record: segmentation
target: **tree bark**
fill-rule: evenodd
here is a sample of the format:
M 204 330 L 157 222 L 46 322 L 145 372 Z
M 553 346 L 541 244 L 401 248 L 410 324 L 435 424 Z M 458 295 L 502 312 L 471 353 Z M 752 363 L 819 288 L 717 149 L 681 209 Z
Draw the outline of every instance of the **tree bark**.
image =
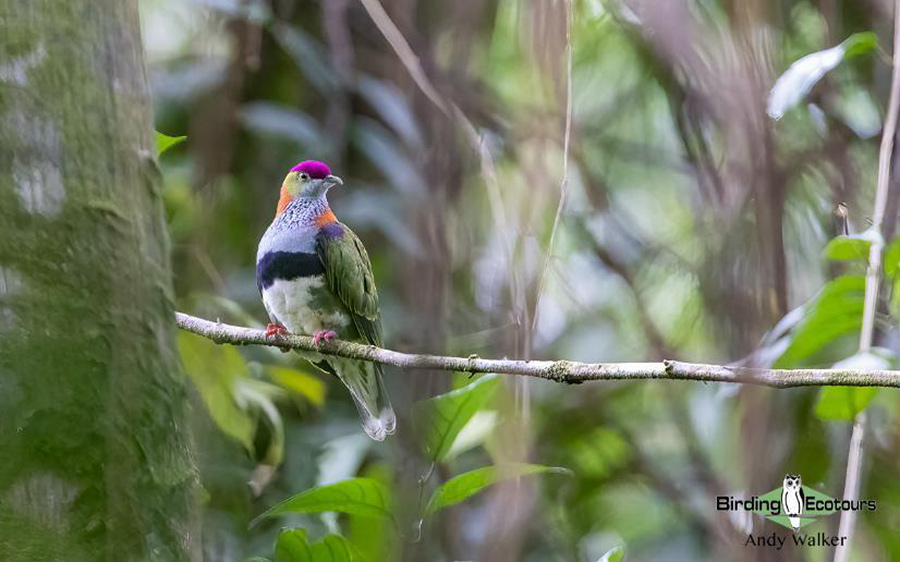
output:
M 194 503 L 197 480 L 185 421 L 188 391 L 176 357 L 168 242 L 164 222 L 136 0 L 0 0 L 0 413 L 0 550 L 3 560 L 197 560 Z

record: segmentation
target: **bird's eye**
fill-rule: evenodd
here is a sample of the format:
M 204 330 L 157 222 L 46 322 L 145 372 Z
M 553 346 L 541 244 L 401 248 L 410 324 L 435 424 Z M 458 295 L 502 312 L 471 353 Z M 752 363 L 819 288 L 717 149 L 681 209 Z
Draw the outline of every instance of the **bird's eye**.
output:
M 300 174 L 300 178 L 303 180 L 308 180 L 310 176 L 307 173 L 303 172 Z

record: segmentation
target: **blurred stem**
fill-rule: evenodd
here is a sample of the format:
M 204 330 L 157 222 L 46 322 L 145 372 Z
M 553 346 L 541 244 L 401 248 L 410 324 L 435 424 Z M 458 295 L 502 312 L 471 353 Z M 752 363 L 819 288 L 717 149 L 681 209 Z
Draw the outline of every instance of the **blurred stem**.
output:
M 488 190 L 489 201 L 496 226 L 501 238 L 506 259 L 509 266 L 513 263 L 513 247 L 509 234 L 508 222 L 506 215 L 493 158 L 484 139 L 472 123 L 455 103 L 442 97 L 424 71 L 418 57 L 396 25 L 378 0 L 359 0 L 376 26 L 390 45 L 416 85 L 431 102 L 447 117 L 457 121 L 463 129 L 472 148 L 479 155 L 481 172 L 484 177 Z M 516 276 L 511 275 L 510 290 L 511 302 L 516 303 L 521 302 L 523 293 L 516 282 Z M 517 314 L 517 320 L 522 314 Z
M 418 480 L 418 487 L 417 510 L 418 519 L 416 525 L 416 534 L 412 542 L 417 542 L 421 540 L 422 534 L 422 527 L 424 523 L 424 507 L 423 502 L 425 495 L 425 488 L 435 469 L 436 463 L 432 462 L 426 472 Z
M 863 315 L 859 346 L 859 353 L 868 353 L 873 345 L 875 320 L 879 292 L 884 242 L 882 231 L 890 186 L 890 168 L 900 108 L 900 75 L 897 71 L 896 57 L 892 57 L 892 76 L 889 103 L 880 149 L 878 174 L 872 229 L 877 235 L 872 238 L 867 272 Z M 844 488 L 844 499 L 852 501 L 858 499 L 860 489 L 862 454 L 866 424 L 866 414 L 863 410 L 855 418 L 850 441 Z M 846 562 L 849 558 L 857 512 L 845 511 L 841 514 L 838 536 L 846 536 L 847 540 L 836 548 L 834 562 Z M 900 0 L 894 0 L 894 23 L 893 54 L 900 53 Z
M 376 26 L 391 46 L 416 84 L 431 102 L 450 118 L 458 108 L 444 100 L 425 73 L 418 57 L 404 37 L 402 33 L 385 10 L 379 0 L 360 0 L 362 5 Z
M 855 418 L 850 441 L 845 480 L 844 494 L 843 499 L 852 501 L 858 499 L 861 477 L 862 453 L 866 422 L 866 414 L 863 410 Z M 849 558 L 851 543 L 856 521 L 856 511 L 842 511 L 837 535 L 848 538 L 835 548 L 834 562 L 846 562 Z
M 329 57 L 342 86 L 334 91 L 328 98 L 325 121 L 325 129 L 329 135 L 329 152 L 335 155 L 338 167 L 342 167 L 345 155 L 342 154 L 342 149 L 346 144 L 348 127 L 351 111 L 350 97 L 348 93 L 355 85 L 354 67 L 355 53 L 348 21 L 349 0 L 330 0 L 322 3 L 322 21 L 329 48 Z
M 572 15 L 572 0 L 566 0 L 566 61 L 567 67 L 566 92 L 565 123 L 563 145 L 563 171 L 559 189 L 560 195 L 548 243 L 545 259 L 541 270 L 539 283 L 532 317 L 531 332 L 536 329 L 539 318 L 539 306 L 552 256 L 556 237 L 562 214 L 565 205 L 568 186 L 568 179 L 569 157 L 573 107 L 572 90 L 572 54 L 571 37 Z

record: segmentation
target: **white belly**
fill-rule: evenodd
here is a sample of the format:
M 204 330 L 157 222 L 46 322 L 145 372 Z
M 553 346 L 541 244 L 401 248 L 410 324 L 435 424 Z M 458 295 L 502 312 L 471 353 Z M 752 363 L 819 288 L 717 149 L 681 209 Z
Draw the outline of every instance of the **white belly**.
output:
M 290 281 L 277 280 L 269 287 L 263 290 L 262 297 L 267 310 L 292 333 L 312 335 L 321 330 L 335 330 L 340 337 L 343 328 L 350 324 L 350 319 L 333 300 L 325 286 L 325 276 L 319 276 L 298 278 Z

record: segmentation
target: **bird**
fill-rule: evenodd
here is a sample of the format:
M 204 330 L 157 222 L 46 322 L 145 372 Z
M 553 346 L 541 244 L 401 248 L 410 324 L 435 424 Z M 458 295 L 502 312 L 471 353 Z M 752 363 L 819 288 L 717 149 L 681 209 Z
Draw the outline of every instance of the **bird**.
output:
M 327 200 L 329 189 L 344 184 L 323 161 L 307 160 L 292 166 L 282 183 L 275 216 L 259 242 L 256 260 L 257 285 L 270 321 L 266 329 L 266 337 L 278 339 L 289 333 L 312 335 L 317 348 L 336 338 L 343 340 L 382 347 L 382 331 L 377 291 L 369 257 L 361 241 L 349 227 L 338 221 Z M 381 364 L 309 352 L 299 352 L 317 368 L 336 377 L 346 386 L 360 415 L 364 431 L 373 440 L 382 441 L 396 430 L 396 418 L 384 385 Z
M 805 496 L 802 487 L 801 476 L 788 474 L 784 476 L 782 494 L 782 509 L 784 513 L 788 517 L 791 527 L 795 531 L 799 529 L 801 522 L 801 517 L 803 510 Z

